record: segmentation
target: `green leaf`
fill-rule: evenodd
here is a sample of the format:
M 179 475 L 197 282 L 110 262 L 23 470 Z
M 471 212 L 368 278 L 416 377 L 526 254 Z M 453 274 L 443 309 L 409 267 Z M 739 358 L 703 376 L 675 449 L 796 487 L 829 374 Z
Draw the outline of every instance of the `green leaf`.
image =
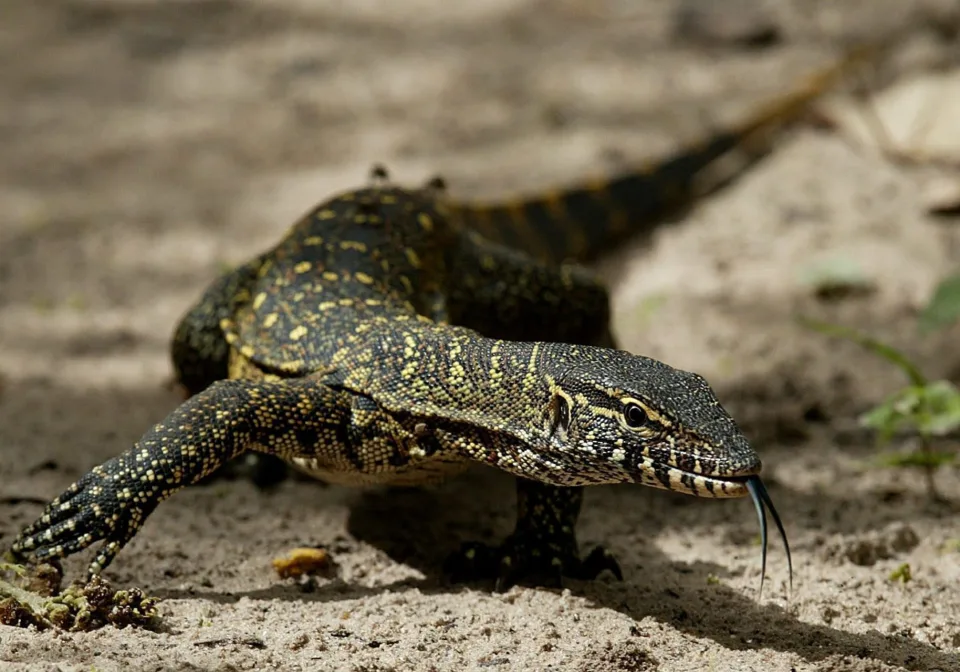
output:
M 898 391 L 860 417 L 861 424 L 879 432 L 881 441 L 887 441 L 900 431 L 908 429 L 918 432 L 922 436 L 943 436 L 960 429 L 960 390 L 949 381 L 939 380 L 924 386 L 908 386 Z
M 891 346 L 857 330 L 847 327 L 825 322 L 799 315 L 798 320 L 802 326 L 826 335 L 841 338 L 855 343 L 872 352 L 876 355 L 899 367 L 915 386 L 925 386 L 927 381 L 925 377 L 916 365 L 911 362 L 907 356 Z
M 930 436 L 943 436 L 960 429 L 960 391 L 952 382 L 945 380 L 940 380 L 930 384 L 923 390 L 922 403 L 918 417 L 918 429 L 922 434 Z
M 919 317 L 919 325 L 922 332 L 927 333 L 946 327 L 956 322 L 960 317 L 960 273 L 944 279 L 937 287 L 932 298 Z
M 861 416 L 860 421 L 861 425 L 877 431 L 881 442 L 886 443 L 899 432 L 905 429 L 915 429 L 912 414 L 903 412 L 899 403 L 901 395 L 915 388 L 907 388 L 886 400 Z

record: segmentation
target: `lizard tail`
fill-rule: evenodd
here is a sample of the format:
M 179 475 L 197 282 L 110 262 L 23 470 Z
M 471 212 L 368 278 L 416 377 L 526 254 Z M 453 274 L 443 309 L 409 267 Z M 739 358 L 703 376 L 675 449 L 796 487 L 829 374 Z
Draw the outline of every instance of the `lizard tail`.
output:
M 728 182 L 733 176 L 704 185 L 706 169 L 733 150 L 744 151 L 747 166 L 768 152 L 775 133 L 802 115 L 813 101 L 828 90 L 854 68 L 875 55 L 880 45 L 870 44 L 852 49 L 839 61 L 804 80 L 801 85 L 760 108 L 746 120 L 647 168 L 630 172 L 612 179 L 588 182 L 572 188 L 527 198 L 486 203 L 451 202 L 447 205 L 467 225 L 488 239 L 526 252 L 544 261 L 557 263 L 566 260 L 587 261 L 609 250 L 671 212 L 688 204 L 695 198 Z

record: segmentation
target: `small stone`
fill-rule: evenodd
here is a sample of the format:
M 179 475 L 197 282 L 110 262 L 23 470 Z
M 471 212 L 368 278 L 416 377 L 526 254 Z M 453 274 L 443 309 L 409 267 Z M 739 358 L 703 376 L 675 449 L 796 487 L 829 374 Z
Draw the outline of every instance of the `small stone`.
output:
M 323 548 L 300 547 L 292 550 L 284 557 L 273 559 L 272 564 L 280 579 L 293 578 L 298 578 L 305 575 L 313 575 L 327 572 L 332 564 L 330 554 Z

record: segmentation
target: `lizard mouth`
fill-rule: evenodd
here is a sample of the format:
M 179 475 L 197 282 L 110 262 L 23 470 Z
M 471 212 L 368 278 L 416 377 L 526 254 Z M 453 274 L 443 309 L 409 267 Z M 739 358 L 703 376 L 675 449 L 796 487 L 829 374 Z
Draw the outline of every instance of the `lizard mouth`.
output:
M 641 481 L 660 488 L 704 498 L 732 498 L 745 497 L 751 494 L 749 483 L 752 479 L 759 479 L 757 471 L 736 475 L 710 475 L 687 471 L 674 466 L 658 467 L 654 465 L 646 471 Z M 651 477 L 654 482 L 648 482 Z
M 790 587 L 792 591 L 792 559 L 788 539 L 780 517 L 758 473 L 744 475 L 723 477 L 708 476 L 688 472 L 671 467 L 665 474 L 669 479 L 668 489 L 702 497 L 727 498 L 750 496 L 758 516 L 761 534 L 761 574 L 760 591 L 761 595 L 765 578 L 768 542 L 768 511 L 775 524 L 785 548 L 788 565 Z

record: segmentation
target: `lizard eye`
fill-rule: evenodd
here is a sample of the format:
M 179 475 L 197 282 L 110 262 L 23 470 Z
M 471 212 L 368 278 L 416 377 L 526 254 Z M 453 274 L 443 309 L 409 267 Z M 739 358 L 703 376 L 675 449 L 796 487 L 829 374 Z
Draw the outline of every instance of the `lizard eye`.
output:
M 649 420 L 647 413 L 640 405 L 630 402 L 625 405 L 623 411 L 626 424 L 630 427 L 635 429 L 643 427 Z
M 570 420 L 570 410 L 568 400 L 563 396 L 558 394 L 554 398 L 553 402 L 554 410 L 554 427 L 560 426 L 565 431 L 569 430 Z

